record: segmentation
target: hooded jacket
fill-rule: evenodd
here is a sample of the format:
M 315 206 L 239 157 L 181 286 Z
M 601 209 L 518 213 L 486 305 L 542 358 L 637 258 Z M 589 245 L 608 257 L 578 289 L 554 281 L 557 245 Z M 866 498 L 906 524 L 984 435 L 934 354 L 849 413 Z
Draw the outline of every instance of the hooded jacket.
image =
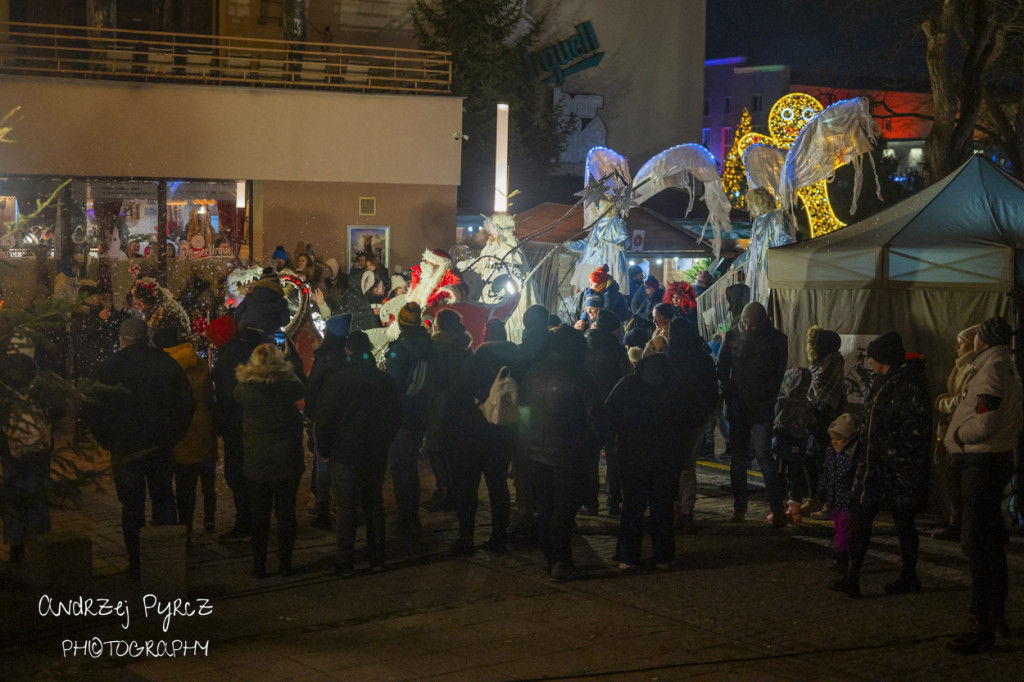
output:
M 205 360 L 199 358 L 191 344 L 187 342 L 163 349 L 184 369 L 189 382 L 195 403 L 195 407 L 189 427 L 184 437 L 175 447 L 175 461 L 179 464 L 198 464 L 217 460 L 216 435 L 213 426 L 212 408 L 213 404 L 213 386 L 209 367 Z
M 1024 417 L 1022 413 L 1022 391 L 1020 378 L 1015 369 L 1008 344 L 987 348 L 975 357 L 973 365 L 975 372 L 966 387 L 966 392 L 952 415 L 944 442 L 949 452 L 956 454 L 995 453 L 1012 451 L 1016 446 Z
M 876 382 L 871 386 L 865 404 L 866 417 L 861 431 L 864 453 L 862 465 L 858 470 L 858 476 L 863 482 L 863 501 L 868 504 L 917 509 L 925 503 L 928 490 L 928 468 L 931 446 L 932 413 L 923 359 L 911 359 L 892 366 L 886 375 L 876 375 Z
M 305 388 L 290 365 L 265 365 L 257 366 L 247 364 L 237 367 L 236 374 L 238 382 L 233 395 L 242 408 L 243 446 L 244 450 L 243 473 L 246 479 L 260 483 L 280 482 L 300 478 L 305 468 L 305 459 L 302 441 L 303 421 L 296 402 L 304 397 Z
M 242 330 L 249 328 L 259 329 L 264 341 L 271 341 L 274 333 L 288 324 L 291 315 L 280 284 L 276 279 L 260 279 L 255 282 L 251 291 L 245 297 L 234 313 L 237 329 Z
M 426 329 L 422 327 L 409 327 L 402 330 L 399 337 L 389 345 L 386 360 L 386 372 L 395 382 L 401 396 L 402 410 L 403 415 L 401 429 L 422 432 L 427 428 L 434 396 L 437 390 L 436 377 L 436 350 Z M 426 363 L 428 386 L 416 396 L 409 395 L 409 390 L 414 378 L 414 373 L 422 361 Z

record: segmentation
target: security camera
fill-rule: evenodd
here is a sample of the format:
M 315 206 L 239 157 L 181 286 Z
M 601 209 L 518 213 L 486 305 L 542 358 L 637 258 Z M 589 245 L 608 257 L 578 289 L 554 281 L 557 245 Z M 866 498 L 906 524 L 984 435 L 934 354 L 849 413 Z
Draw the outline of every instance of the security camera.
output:
M 454 132 L 453 135 L 453 139 L 458 142 L 461 141 L 468 140 L 470 136 L 465 135 L 460 132 Z

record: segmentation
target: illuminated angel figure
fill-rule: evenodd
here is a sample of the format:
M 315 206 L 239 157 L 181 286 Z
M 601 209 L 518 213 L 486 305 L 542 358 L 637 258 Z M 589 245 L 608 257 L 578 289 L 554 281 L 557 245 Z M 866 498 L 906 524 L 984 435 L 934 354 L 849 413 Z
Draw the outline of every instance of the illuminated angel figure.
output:
M 685 144 L 672 147 L 658 154 L 642 166 L 636 177 L 631 179 L 626 159 L 612 150 L 602 147 L 592 148 L 587 155 L 584 196 L 584 221 L 590 232 L 585 240 L 569 241 L 570 248 L 581 252 L 571 283 L 582 290 L 588 288 L 590 274 L 607 263 L 612 277 L 623 287 L 628 282 L 625 246 L 629 242 L 625 221 L 630 208 L 640 205 L 666 188 L 673 187 L 687 191 L 689 195 L 688 214 L 694 203 L 697 181 L 703 183 L 704 193 L 701 198 L 706 204 L 714 235 L 713 243 L 716 255 L 720 249 L 721 232 L 730 228 L 730 205 L 717 170 L 715 159 L 704 147 L 694 144 Z
M 808 216 L 812 238 L 846 226 L 832 211 L 826 183 L 833 176 L 835 168 L 857 158 L 870 149 L 878 131 L 867 110 L 866 100 L 861 98 L 839 102 L 825 110 L 814 97 L 801 93 L 792 93 L 783 97 L 774 104 L 769 115 L 769 135 L 749 133 L 738 142 L 738 153 L 742 156 L 750 189 L 766 188 L 780 200 L 783 210 L 791 210 L 799 197 Z M 856 187 L 859 192 L 860 167 L 858 162 Z M 855 197 L 851 213 L 857 207 Z

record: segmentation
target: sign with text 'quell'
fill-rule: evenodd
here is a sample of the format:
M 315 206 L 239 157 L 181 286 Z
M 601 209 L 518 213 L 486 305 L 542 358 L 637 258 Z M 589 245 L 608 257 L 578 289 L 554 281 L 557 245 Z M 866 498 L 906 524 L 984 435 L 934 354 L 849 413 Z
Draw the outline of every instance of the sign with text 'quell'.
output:
M 590 21 L 586 21 L 576 25 L 576 33 L 555 44 L 525 55 L 526 60 L 536 75 L 543 78 L 542 82 L 546 84 L 556 83 L 560 85 L 564 83 L 567 76 L 598 65 L 603 58 L 604 52 L 598 52 L 599 44 Z

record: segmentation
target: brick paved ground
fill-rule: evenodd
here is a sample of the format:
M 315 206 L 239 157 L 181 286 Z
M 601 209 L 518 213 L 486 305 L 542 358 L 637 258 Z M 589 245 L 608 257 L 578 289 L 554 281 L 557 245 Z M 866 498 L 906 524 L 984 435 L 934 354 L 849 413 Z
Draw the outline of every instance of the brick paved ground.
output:
M 922 537 L 920 574 L 926 591 L 910 596 L 885 597 L 881 587 L 899 571 L 896 540 L 884 518 L 878 524 L 862 583 L 864 597 L 857 601 L 829 591 L 831 525 L 818 521 L 773 530 L 760 521 L 766 512 L 763 495 L 754 494 L 746 524 L 731 524 L 731 495 L 721 488 L 729 478 L 723 466 L 704 462 L 699 469 L 698 533 L 678 537 L 679 556 L 671 571 L 642 570 L 624 575 L 611 566 L 617 522 L 605 516 L 580 518 L 574 549 L 578 563 L 593 574 L 588 582 L 550 583 L 537 550 L 525 547 L 508 554 L 453 558 L 445 550 L 457 532 L 452 514 L 423 512 L 425 534 L 416 542 L 388 540 L 389 570 L 339 579 L 323 576 L 319 567 L 332 550 L 333 534 L 311 528 L 302 514 L 294 578 L 251 579 L 248 547 L 213 539 L 230 526 L 230 495 L 222 489 L 215 536 L 197 534 L 189 568 L 189 597 L 210 599 L 212 616 L 173 618 L 165 634 L 157 617 L 143 618 L 141 586 L 122 572 L 125 562 L 118 505 L 112 490 L 89 497 L 82 511 L 55 513 L 54 528 L 85 531 L 93 539 L 93 596 L 128 600 L 133 620 L 126 630 L 119 618 L 43 618 L 36 612 L 41 589 L 29 586 L 23 568 L 4 563 L 0 577 L 0 679 L 197 679 L 208 680 L 407 679 L 464 680 L 559 679 L 673 680 L 690 679 L 1016 679 L 1024 656 L 1021 608 L 1024 602 L 1024 540 L 1015 534 L 1010 549 L 1010 622 L 1018 629 L 990 655 L 963 658 L 946 652 L 945 642 L 954 631 L 967 601 L 966 564 L 956 545 Z M 62 640 L 184 640 L 209 641 L 209 655 L 154 659 L 62 657 Z M 486 537 L 489 518 L 482 504 L 478 540 Z M 430 476 L 424 473 L 424 499 L 429 495 Z M 924 518 L 921 526 L 937 526 L 938 520 Z

